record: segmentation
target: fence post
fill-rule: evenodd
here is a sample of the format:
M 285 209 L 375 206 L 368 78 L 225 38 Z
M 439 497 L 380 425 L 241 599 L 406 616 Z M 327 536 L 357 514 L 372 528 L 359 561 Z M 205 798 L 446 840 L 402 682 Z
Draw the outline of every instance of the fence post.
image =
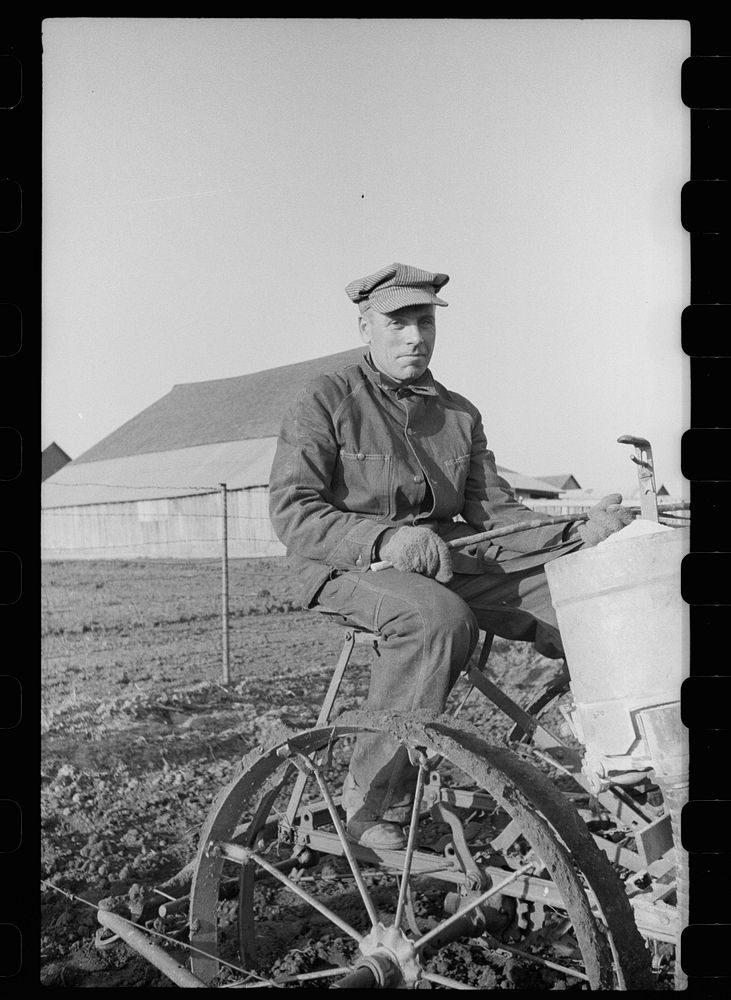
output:
M 223 684 L 227 685 L 230 681 L 229 648 L 229 602 L 228 579 L 228 541 L 227 518 L 227 488 L 226 483 L 221 483 L 222 503 L 222 624 L 223 674 Z

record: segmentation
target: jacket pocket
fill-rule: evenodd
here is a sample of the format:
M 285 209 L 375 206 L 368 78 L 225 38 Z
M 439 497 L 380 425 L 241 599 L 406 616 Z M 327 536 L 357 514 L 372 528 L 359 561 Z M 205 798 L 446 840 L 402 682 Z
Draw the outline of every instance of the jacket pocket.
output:
M 355 453 L 341 451 L 336 468 L 334 487 L 335 497 L 346 510 L 376 517 L 386 518 L 392 513 L 391 479 L 391 456 L 361 452 Z
M 445 478 L 449 486 L 454 492 L 456 499 L 462 499 L 470 465 L 471 454 L 469 453 L 451 459 L 445 460 L 443 468 Z

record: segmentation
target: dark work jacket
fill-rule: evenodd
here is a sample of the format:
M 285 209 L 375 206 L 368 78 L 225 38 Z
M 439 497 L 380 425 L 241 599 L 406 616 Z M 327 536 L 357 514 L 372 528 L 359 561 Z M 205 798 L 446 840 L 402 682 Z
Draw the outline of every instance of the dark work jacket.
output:
M 493 453 L 488 448 L 479 411 L 467 399 L 436 382 L 429 371 L 408 387 L 400 387 L 364 359 L 337 372 L 316 377 L 295 400 L 283 420 L 270 477 L 270 516 L 275 533 L 287 548 L 290 563 L 300 583 L 300 601 L 308 607 L 325 581 L 340 571 L 365 572 L 376 556 L 376 545 L 385 531 L 405 525 L 430 524 L 446 541 L 526 520 L 548 520 L 517 501 L 508 483 L 498 475 Z M 452 553 L 455 573 L 509 572 L 540 565 L 581 545 L 580 540 L 568 537 L 566 525 L 531 528 L 487 543 Z

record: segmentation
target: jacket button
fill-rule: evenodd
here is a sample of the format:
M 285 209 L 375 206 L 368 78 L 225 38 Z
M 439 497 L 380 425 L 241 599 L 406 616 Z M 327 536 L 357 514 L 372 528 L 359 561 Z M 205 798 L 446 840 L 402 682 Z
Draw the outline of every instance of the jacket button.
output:
M 365 458 L 365 454 L 359 451 L 356 455 L 356 459 L 362 462 Z
M 419 475 L 414 475 L 413 480 L 416 484 L 421 484 L 424 480 L 423 476 Z

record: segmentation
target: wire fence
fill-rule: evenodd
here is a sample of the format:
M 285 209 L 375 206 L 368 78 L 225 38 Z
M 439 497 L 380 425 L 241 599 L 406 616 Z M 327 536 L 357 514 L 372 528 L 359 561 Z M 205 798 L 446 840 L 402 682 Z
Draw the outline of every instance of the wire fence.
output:
M 97 596 L 85 588 L 69 575 L 69 595 L 75 592 L 89 621 L 79 623 L 73 615 L 78 603 L 72 600 L 67 614 L 56 613 L 57 622 L 48 628 L 49 647 L 53 646 L 52 635 L 63 636 L 60 656 L 72 637 L 92 630 L 168 624 L 209 623 L 220 618 L 222 677 L 224 685 L 230 682 L 229 637 L 231 614 L 229 559 L 238 557 L 280 556 L 285 550 L 273 532 L 269 519 L 267 487 L 229 491 L 224 482 L 216 488 L 201 488 L 200 493 L 119 502 L 44 508 L 41 514 L 41 554 L 44 561 L 115 560 L 123 569 L 134 559 L 174 562 L 205 559 L 217 560 L 211 567 L 218 579 L 199 567 L 195 589 L 174 586 L 178 573 L 128 573 L 96 573 L 92 589 L 105 591 Z M 238 604 L 251 614 L 252 606 L 239 600 Z M 273 606 L 265 601 L 260 610 L 269 612 Z M 46 610 L 50 613 L 49 592 L 45 592 Z M 143 603 L 141 614 L 135 598 Z
M 229 490 L 224 483 L 215 488 L 199 486 L 200 493 L 155 498 L 51 508 L 42 510 L 42 557 L 47 565 L 43 575 L 44 649 L 47 659 L 61 659 L 72 649 L 85 655 L 94 641 L 103 644 L 105 636 L 123 637 L 130 631 L 156 628 L 161 625 L 195 627 L 207 634 L 208 646 L 214 629 L 218 631 L 223 683 L 230 682 L 229 633 L 233 622 L 248 615 L 293 610 L 293 602 L 256 585 L 238 566 L 232 569 L 231 560 L 256 556 L 282 556 L 285 550 L 270 527 L 267 487 Z M 523 501 L 535 511 L 556 516 L 584 513 L 597 502 L 593 498 L 569 499 Z M 687 505 L 669 504 L 661 520 L 676 527 L 689 523 Z M 83 560 L 95 562 L 93 572 L 80 572 L 73 564 Z
M 95 559 L 47 561 L 41 567 L 41 665 L 44 689 L 51 704 L 78 687 L 84 691 L 90 678 L 99 690 L 111 689 L 126 674 L 131 683 L 146 674 L 188 682 L 212 677 L 225 684 L 253 668 L 270 673 L 282 654 L 280 638 L 269 635 L 272 616 L 283 615 L 291 620 L 304 618 L 297 599 L 297 580 L 287 573 L 283 560 L 228 558 L 224 588 L 224 553 L 215 559 Z
M 201 487 L 199 493 L 151 498 L 138 498 L 112 503 L 91 503 L 44 508 L 41 513 L 41 555 L 43 559 L 126 558 L 214 558 L 220 556 L 224 537 L 228 536 L 229 552 L 235 557 L 283 555 L 285 550 L 273 532 L 268 514 L 268 489 L 264 487 L 230 490 L 223 483 L 216 488 Z
M 242 489 L 228 489 L 225 484 L 192 487 L 188 485 L 172 486 L 168 484 L 144 489 L 199 491 L 171 496 L 122 500 L 43 508 L 41 515 L 41 554 L 43 559 L 126 558 L 219 558 L 225 535 L 230 554 L 235 557 L 283 555 L 285 550 L 273 532 L 268 514 L 268 488 L 264 486 Z M 545 499 L 524 498 L 523 502 L 536 512 L 556 516 L 585 513 L 597 502 L 597 497 Z M 689 514 L 671 503 L 665 506 L 660 498 L 659 506 L 661 519 L 677 525 Z M 116 484 L 95 483 L 90 485 L 119 488 Z M 141 487 L 127 487 L 138 492 Z

